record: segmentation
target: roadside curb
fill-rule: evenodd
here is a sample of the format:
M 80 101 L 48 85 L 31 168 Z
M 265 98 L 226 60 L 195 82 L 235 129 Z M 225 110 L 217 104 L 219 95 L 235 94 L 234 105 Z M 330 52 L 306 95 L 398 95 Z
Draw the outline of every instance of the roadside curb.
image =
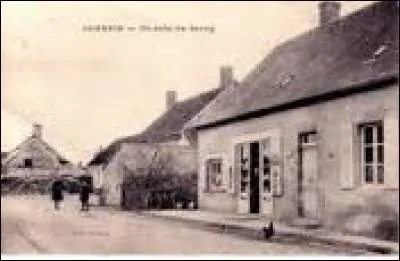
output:
M 307 242 L 318 243 L 329 245 L 333 245 L 359 249 L 364 249 L 368 251 L 383 254 L 399 254 L 399 245 L 395 243 L 383 241 L 367 242 L 369 240 L 354 240 L 354 237 L 342 237 L 327 235 L 317 235 L 311 232 L 305 231 L 299 231 L 284 229 L 280 229 L 278 225 L 275 231 L 275 236 L 273 241 L 278 241 L 288 237 L 300 240 L 306 240 Z M 245 226 L 236 222 L 213 221 L 207 220 L 193 219 L 174 216 L 168 216 L 155 213 L 147 213 L 144 211 L 137 211 L 136 214 L 153 218 L 175 221 L 181 222 L 199 228 L 213 229 L 223 233 L 233 234 L 259 240 L 265 240 L 262 237 L 262 226 L 258 227 L 252 226 Z M 270 239 L 265 241 L 270 243 Z

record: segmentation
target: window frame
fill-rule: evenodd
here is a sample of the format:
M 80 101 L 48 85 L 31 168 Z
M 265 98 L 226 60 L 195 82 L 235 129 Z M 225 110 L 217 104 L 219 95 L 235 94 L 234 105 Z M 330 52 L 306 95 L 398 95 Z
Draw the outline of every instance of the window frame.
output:
M 260 190 L 263 196 L 272 196 L 273 194 L 273 184 L 274 180 L 273 173 L 274 166 L 272 156 L 273 158 L 273 154 L 271 150 L 271 137 L 267 137 L 259 141 L 260 151 L 260 167 L 262 168 L 260 174 L 260 179 L 262 179 L 261 184 Z M 269 183 L 268 190 L 267 190 L 265 185 L 267 180 Z
M 384 153 L 385 149 L 384 124 L 382 120 L 372 121 L 359 124 L 359 145 L 360 157 L 359 159 L 361 184 L 365 187 L 380 187 L 385 185 L 385 157 Z M 366 181 L 366 169 L 368 166 L 372 167 L 372 178 L 371 182 Z M 366 132 L 366 128 L 372 128 L 372 142 L 367 142 Z M 367 148 L 372 148 L 372 160 L 367 162 L 366 157 L 366 152 L 365 152 Z M 378 168 L 381 167 L 383 171 L 382 175 L 382 182 L 378 182 Z M 380 146 L 382 148 L 381 157 L 383 158 L 379 162 L 378 155 L 378 149 Z M 381 141 L 378 140 L 378 131 L 380 127 L 382 136 Z
M 221 156 L 212 156 L 214 157 L 210 157 L 205 160 L 205 192 L 226 192 L 225 180 L 224 173 L 224 158 Z M 219 185 L 215 184 L 217 183 L 217 176 L 213 177 L 214 181 L 211 180 L 213 174 L 214 176 L 217 172 L 220 179 L 220 183 Z M 213 167 L 215 168 L 210 172 L 210 168 L 214 168 Z M 213 164 L 213 166 L 211 165 L 209 164 Z M 216 172 L 214 171 L 219 170 Z M 219 164 L 217 165 L 214 164 Z

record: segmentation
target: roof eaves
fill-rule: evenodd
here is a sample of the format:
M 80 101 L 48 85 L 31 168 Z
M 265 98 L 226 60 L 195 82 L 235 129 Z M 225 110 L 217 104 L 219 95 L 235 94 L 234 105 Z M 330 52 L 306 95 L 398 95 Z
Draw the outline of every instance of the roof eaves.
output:
M 380 78 L 375 78 L 362 82 L 336 89 L 332 91 L 301 98 L 257 110 L 245 113 L 235 116 L 217 120 L 216 121 L 192 126 L 191 129 L 201 130 L 224 125 L 234 122 L 246 120 L 257 117 L 265 116 L 265 115 L 283 111 L 300 107 L 308 106 L 317 103 L 344 97 L 352 94 L 364 92 L 387 87 L 391 85 L 399 82 L 399 72 L 387 75 Z

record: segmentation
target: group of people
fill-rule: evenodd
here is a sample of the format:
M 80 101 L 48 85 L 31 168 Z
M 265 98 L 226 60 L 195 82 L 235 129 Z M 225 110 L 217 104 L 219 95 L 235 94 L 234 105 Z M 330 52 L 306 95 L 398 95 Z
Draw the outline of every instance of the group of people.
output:
M 54 206 L 55 210 L 59 210 L 60 206 L 60 202 L 64 199 L 63 193 L 64 187 L 65 189 L 64 182 L 61 180 L 57 180 L 53 182 L 52 187 L 52 199 L 54 202 Z M 89 197 L 91 189 L 87 181 L 82 181 L 80 185 L 80 190 L 79 190 L 81 205 L 81 210 L 84 211 L 89 211 Z

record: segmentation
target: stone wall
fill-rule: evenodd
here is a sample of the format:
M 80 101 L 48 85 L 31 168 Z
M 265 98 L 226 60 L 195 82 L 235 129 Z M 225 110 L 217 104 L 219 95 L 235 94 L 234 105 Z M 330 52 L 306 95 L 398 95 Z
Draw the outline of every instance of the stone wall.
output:
M 398 184 L 399 170 L 398 162 L 399 152 L 398 129 L 399 109 L 398 105 L 399 89 L 397 85 L 380 90 L 351 96 L 327 102 L 277 113 L 254 119 L 238 122 L 223 126 L 203 130 L 198 133 L 199 191 L 199 208 L 233 212 L 238 212 L 238 191 L 222 193 L 205 193 L 205 162 L 209 155 L 220 155 L 224 158 L 223 168 L 225 177 L 227 177 L 229 167 L 233 167 L 233 141 L 237 136 L 245 135 L 257 137 L 261 133 L 271 130 L 279 132 L 282 140 L 283 180 L 283 196 L 274 198 L 274 219 L 290 220 L 297 217 L 298 187 L 298 134 L 307 131 L 316 130 L 318 134 L 317 152 L 318 162 L 318 209 L 320 218 L 326 226 L 339 227 L 352 220 L 354 215 L 373 213 L 383 218 L 389 214 L 394 218 L 399 212 Z M 359 140 L 356 131 L 358 124 L 383 119 L 385 142 L 384 153 L 385 181 L 383 185 L 373 187 L 362 184 L 360 175 Z M 235 172 L 235 182 L 239 175 Z

